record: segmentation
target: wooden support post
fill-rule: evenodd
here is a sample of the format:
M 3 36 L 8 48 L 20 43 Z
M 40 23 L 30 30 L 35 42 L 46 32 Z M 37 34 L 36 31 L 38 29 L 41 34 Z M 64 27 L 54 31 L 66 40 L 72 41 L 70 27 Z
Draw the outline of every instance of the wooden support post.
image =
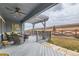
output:
M 53 35 L 55 35 L 56 31 L 56 27 L 54 25 L 53 27 Z
M 47 35 L 48 33 L 48 40 L 52 40 L 51 39 L 52 32 L 50 31 L 48 31 Z
M 46 22 L 45 19 L 43 23 L 42 21 L 42 23 L 44 27 L 43 34 L 43 38 L 41 39 L 46 39 L 45 36 L 45 32 L 46 26 Z
M 50 36 L 49 34 L 50 37 L 50 41 L 51 39 L 52 32 L 50 30 Z
M 38 31 L 36 31 L 36 42 L 38 42 Z
M 32 34 L 33 36 L 34 34 L 34 30 L 35 24 L 31 24 L 33 25 Z

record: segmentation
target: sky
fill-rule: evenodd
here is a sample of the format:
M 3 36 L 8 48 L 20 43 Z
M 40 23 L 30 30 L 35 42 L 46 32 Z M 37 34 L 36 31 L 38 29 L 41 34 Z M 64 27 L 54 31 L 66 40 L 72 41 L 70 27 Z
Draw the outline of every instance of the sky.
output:
M 77 3 L 69 3 L 71 4 L 67 3 L 62 3 L 64 4 L 59 4 L 53 7 L 52 7 L 44 12 L 42 13 L 41 14 L 41 15 L 45 15 L 49 17 L 48 21 L 46 23 L 47 28 L 48 27 L 52 26 L 63 25 L 70 24 L 79 23 L 79 4 Z M 32 24 L 26 23 L 25 24 L 25 30 L 31 29 L 32 28 Z M 35 28 L 40 28 L 44 26 L 40 23 L 39 23 L 35 25 Z

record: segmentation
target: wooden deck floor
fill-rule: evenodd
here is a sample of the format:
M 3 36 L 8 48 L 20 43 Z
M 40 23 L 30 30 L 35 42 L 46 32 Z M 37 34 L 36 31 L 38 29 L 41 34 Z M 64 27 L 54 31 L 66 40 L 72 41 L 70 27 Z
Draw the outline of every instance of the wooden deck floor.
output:
M 47 42 L 39 43 L 40 42 L 35 42 L 34 37 L 30 37 L 29 40 L 25 40 L 27 41 L 23 44 L 18 46 L 15 46 L 3 49 L 0 50 L 0 53 L 8 53 L 9 55 L 16 56 L 63 56 L 65 55 L 59 52 L 54 49 L 56 47 L 53 47 L 49 46 Z

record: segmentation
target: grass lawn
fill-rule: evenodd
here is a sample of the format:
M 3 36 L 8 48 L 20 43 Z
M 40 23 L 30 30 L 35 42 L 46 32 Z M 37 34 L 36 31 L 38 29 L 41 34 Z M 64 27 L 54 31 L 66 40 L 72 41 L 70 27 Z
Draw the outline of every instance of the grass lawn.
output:
M 79 40 L 75 38 L 72 38 L 60 36 L 55 36 L 50 40 L 48 40 L 48 42 L 62 47 L 75 51 L 79 52 Z

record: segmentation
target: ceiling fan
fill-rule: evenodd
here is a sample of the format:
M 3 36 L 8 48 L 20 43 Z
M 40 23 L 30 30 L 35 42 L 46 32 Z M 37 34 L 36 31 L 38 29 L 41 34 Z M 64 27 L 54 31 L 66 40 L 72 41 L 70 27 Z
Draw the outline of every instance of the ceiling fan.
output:
M 14 10 L 8 7 L 5 7 L 7 10 L 12 11 L 14 12 L 9 14 L 16 14 L 17 13 L 20 17 L 21 15 L 22 14 L 27 15 L 24 13 L 20 11 L 22 10 L 18 7 L 15 7 Z

